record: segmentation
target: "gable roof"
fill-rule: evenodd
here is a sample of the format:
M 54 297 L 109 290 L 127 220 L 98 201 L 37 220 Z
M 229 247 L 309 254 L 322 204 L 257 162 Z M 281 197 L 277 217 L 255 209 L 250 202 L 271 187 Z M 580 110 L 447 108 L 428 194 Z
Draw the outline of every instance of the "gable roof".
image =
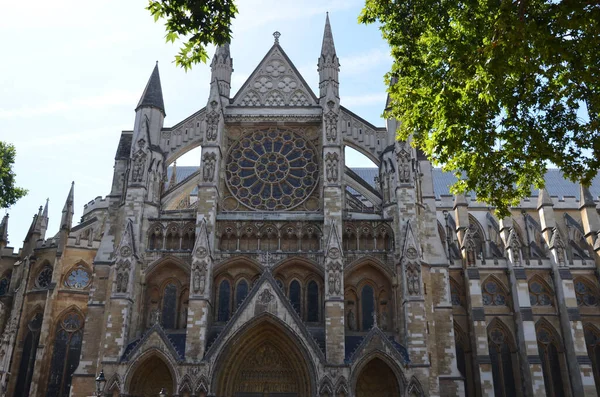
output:
M 234 106 L 255 107 L 275 107 L 290 106 L 295 107 L 318 106 L 318 99 L 279 44 L 275 43 L 262 60 L 234 97 L 232 102 Z

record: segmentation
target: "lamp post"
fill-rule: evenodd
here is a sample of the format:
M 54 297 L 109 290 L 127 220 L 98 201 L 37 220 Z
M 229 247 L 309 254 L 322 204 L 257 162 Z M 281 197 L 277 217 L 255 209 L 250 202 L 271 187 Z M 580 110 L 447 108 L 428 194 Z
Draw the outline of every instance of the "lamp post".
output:
M 161 389 L 161 390 L 159 394 L 159 397 L 166 397 L 167 395 L 167 393 L 164 387 L 162 388 Z
M 447 210 L 443 210 L 442 212 L 444 217 L 445 222 L 445 226 L 447 250 L 448 259 L 450 264 L 453 264 L 453 261 L 451 253 L 451 246 L 450 248 L 451 241 L 450 231 L 451 232 L 449 225 L 449 219 L 448 221 L 449 214 Z
M 102 369 L 99 374 L 95 380 L 96 384 L 96 396 L 103 396 L 106 383 L 106 380 Z

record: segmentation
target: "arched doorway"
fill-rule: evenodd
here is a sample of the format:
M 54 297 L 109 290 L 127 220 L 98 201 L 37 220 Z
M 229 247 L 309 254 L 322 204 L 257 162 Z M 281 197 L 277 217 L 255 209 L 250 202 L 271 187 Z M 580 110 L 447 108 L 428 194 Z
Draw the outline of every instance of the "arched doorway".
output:
M 155 355 L 153 355 L 141 363 L 136 369 L 130 381 L 129 392 L 129 397 L 157 397 L 163 387 L 167 391 L 167 395 L 173 395 L 173 380 L 171 372 L 168 366 L 162 359 Z
M 310 375 L 308 358 L 301 347 L 287 335 L 286 331 L 272 319 L 265 319 L 256 324 L 231 341 L 220 356 L 215 372 L 216 380 L 216 395 L 220 397 L 307 397 L 311 396 L 312 386 L 311 379 L 316 378 Z
M 356 397 L 370 397 L 374 396 L 383 397 L 397 397 L 401 395 L 399 389 L 397 378 L 391 368 L 382 360 L 378 358 L 374 358 L 365 365 L 359 374 L 356 385 Z

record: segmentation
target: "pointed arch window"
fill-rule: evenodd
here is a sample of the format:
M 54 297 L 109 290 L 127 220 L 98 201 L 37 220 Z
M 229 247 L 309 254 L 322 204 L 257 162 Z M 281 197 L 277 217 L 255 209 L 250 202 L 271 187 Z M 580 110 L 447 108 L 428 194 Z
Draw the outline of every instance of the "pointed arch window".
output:
M 374 323 L 373 319 L 374 307 L 374 292 L 373 288 L 369 285 L 365 285 L 362 289 L 361 294 L 361 311 L 362 319 L 361 323 L 363 331 L 367 331 L 372 328 Z
M 217 321 L 224 322 L 229 320 L 230 312 L 230 302 L 231 288 L 230 284 L 228 280 L 222 280 L 219 286 L 219 292 Z
M 177 299 L 178 301 L 177 286 L 173 283 L 168 283 L 164 288 L 162 299 L 162 306 L 161 323 L 164 329 L 175 329 L 177 322 Z
M 451 301 L 453 306 L 464 306 L 463 294 L 459 286 L 455 281 L 451 279 L 450 282 Z
M 148 239 L 148 249 L 151 250 L 161 250 L 163 247 L 163 234 L 162 225 L 155 225 L 152 229 Z
M 28 329 L 23 343 L 23 347 L 15 391 L 15 396 L 28 396 L 32 379 L 37 349 L 39 342 L 40 333 L 43 317 L 42 313 L 37 313 L 32 318 L 27 325 Z
M 78 265 L 70 271 L 67 276 L 64 282 L 64 285 L 69 288 L 76 289 L 85 289 L 90 284 L 91 280 L 90 274 L 86 267 L 82 265 Z
M 517 395 L 516 390 L 515 381 L 512 358 L 512 353 L 507 338 L 507 332 L 498 326 L 491 328 L 488 334 L 488 343 L 490 358 L 492 366 L 492 370 L 495 395 L 498 397 L 509 397 Z
M 546 395 L 550 397 L 556 397 L 565 395 L 565 391 L 561 368 L 563 364 L 561 360 L 562 353 L 560 350 L 560 345 L 553 331 L 543 324 L 537 331 L 537 337 L 539 354 L 541 359 L 545 386 L 546 390 Z
M 48 288 L 52 280 L 52 276 L 53 270 L 49 265 L 45 265 L 42 269 L 38 274 L 35 281 L 35 287 L 40 289 L 44 289 Z
M 313 279 L 308 283 L 307 290 L 307 322 L 319 322 L 319 288 L 317 283 Z
M 587 280 L 581 278 L 577 278 L 574 282 L 576 297 L 578 306 L 598 306 L 600 301 L 598 290 Z
M 77 367 L 79 362 L 83 332 L 83 318 L 79 313 L 72 311 L 63 316 L 59 322 L 55 333 L 53 354 L 51 364 L 47 392 L 46 397 L 69 397 L 72 376 Z
M 585 333 L 585 337 L 588 355 L 591 361 L 592 361 L 592 365 L 597 392 L 600 394 L 600 333 L 596 327 L 589 325 L 584 328 Z
M 169 250 L 179 250 L 180 248 L 180 243 L 179 228 L 174 225 L 169 227 L 166 236 L 166 249 Z
M 235 308 L 237 309 L 248 295 L 248 284 L 246 280 L 242 279 L 243 280 L 239 281 L 236 287 L 236 303 Z
M 293 308 L 299 314 L 301 314 L 301 287 L 300 283 L 296 280 L 293 280 L 290 285 L 289 294 L 289 298 Z
M 506 292 L 504 290 L 496 280 L 489 280 L 484 283 L 482 294 L 482 298 L 484 306 L 506 306 L 508 301 Z
M 534 279 L 529 282 L 529 292 L 530 302 L 531 306 L 552 306 L 552 294 L 550 290 L 546 284 L 540 280 Z
M 191 225 L 188 225 L 182 237 L 181 245 L 181 249 L 184 250 L 192 250 L 195 242 L 195 226 Z

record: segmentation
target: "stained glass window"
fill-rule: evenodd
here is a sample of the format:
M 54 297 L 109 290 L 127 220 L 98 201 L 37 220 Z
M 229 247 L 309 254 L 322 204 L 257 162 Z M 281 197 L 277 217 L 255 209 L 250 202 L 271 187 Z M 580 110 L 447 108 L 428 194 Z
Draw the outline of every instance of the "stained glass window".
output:
M 309 281 L 307 289 L 307 322 L 315 322 L 319 321 L 319 295 L 318 286 L 315 281 Z
M 300 314 L 301 312 L 301 288 L 300 283 L 296 280 L 294 280 L 290 285 L 289 299 L 293 307 L 296 311 L 296 312 Z
M 218 310 L 217 321 L 224 322 L 229 320 L 230 312 L 230 303 L 231 287 L 229 281 L 223 279 L 219 286 L 219 291 Z
M 35 286 L 38 288 L 48 288 L 52 280 L 52 268 L 49 266 L 45 266 L 38 274 L 38 275 L 35 282 Z
M 177 287 L 174 283 L 170 283 L 165 286 L 163 294 L 162 305 L 162 310 L 161 321 L 163 328 L 168 329 L 176 329 L 177 307 Z
M 541 360 L 546 391 L 546 395 L 550 397 L 557 397 L 565 395 L 565 392 L 562 377 L 561 364 L 558 349 L 558 342 L 552 331 L 545 327 L 540 327 L 537 332 L 538 347 Z
M 77 312 L 70 312 L 63 317 L 59 323 L 55 336 L 53 346 L 54 346 L 46 397 L 69 397 L 72 376 L 77 367 L 79 362 L 83 332 L 83 319 Z
M 499 397 L 509 397 L 517 395 L 516 392 L 514 375 L 512 361 L 512 354 L 507 341 L 507 336 L 504 330 L 497 327 L 490 330 L 488 337 L 488 342 L 489 351 L 492 367 L 492 373 L 494 382 L 495 395 Z
M 70 271 L 65 281 L 65 286 L 76 289 L 83 289 L 87 287 L 90 283 L 90 274 L 84 267 L 78 267 Z
M 242 280 L 237 284 L 236 291 L 236 308 L 239 307 L 248 294 L 248 284 L 246 280 Z
M 274 128 L 269 128 L 251 133 L 244 136 L 232 145 L 227 155 L 226 178 L 227 185 L 235 198 L 246 207 L 259 210 L 280 210 L 291 209 L 298 206 L 307 199 L 318 184 L 319 175 L 317 155 L 313 145 L 296 132 Z
M 600 299 L 597 293 L 597 290 L 591 286 L 588 282 L 581 279 L 576 279 L 574 282 L 575 289 L 578 306 L 598 306 Z
M 373 288 L 369 285 L 365 285 L 362 289 L 361 296 L 362 331 L 367 331 L 373 327 L 373 315 L 375 310 L 374 305 L 374 292 Z
M 495 280 L 490 280 L 485 283 L 482 293 L 482 298 L 484 306 L 502 306 L 507 305 L 507 299 L 506 295 L 504 291 Z
M 41 325 L 43 317 L 41 313 L 37 313 L 29 322 L 26 336 L 23 343 L 23 347 L 15 391 L 15 396 L 28 396 L 33 374 L 36 353 L 39 341 Z
M 547 287 L 541 282 L 537 280 L 532 280 L 529 284 L 529 293 L 531 306 L 548 306 L 552 305 L 551 293 Z

